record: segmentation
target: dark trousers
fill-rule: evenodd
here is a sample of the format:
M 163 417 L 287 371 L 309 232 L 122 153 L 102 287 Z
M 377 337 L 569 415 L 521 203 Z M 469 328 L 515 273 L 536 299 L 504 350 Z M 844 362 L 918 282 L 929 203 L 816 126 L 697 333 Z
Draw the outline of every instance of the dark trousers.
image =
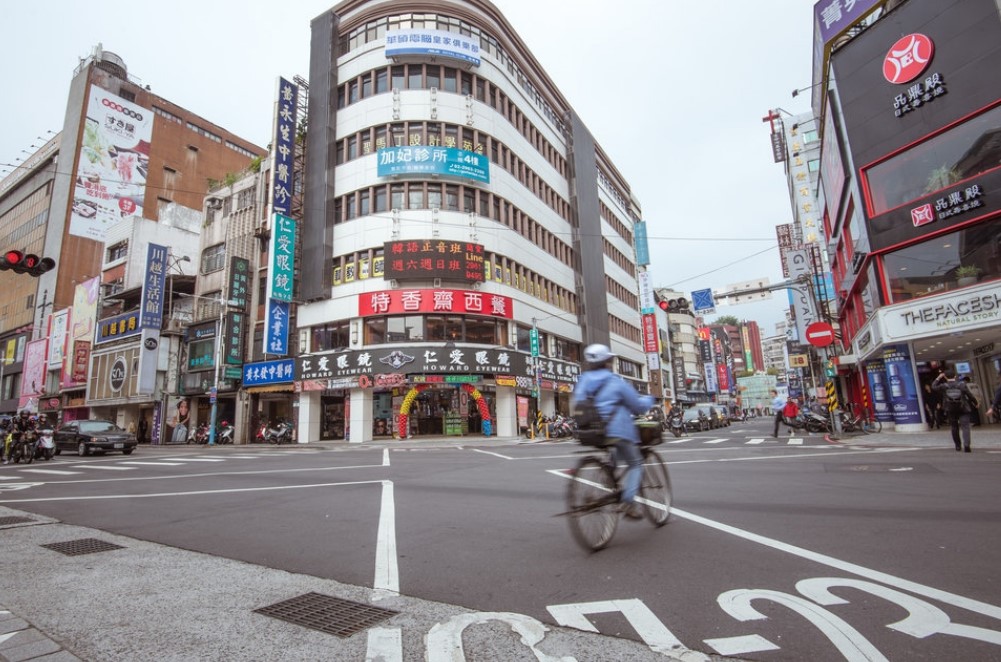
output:
M 774 431 L 773 436 L 778 437 L 780 425 L 783 423 L 783 414 L 781 410 L 776 413 L 775 418 Z
M 970 449 L 971 441 L 971 416 L 967 413 L 951 416 L 950 415 L 949 420 L 952 438 L 957 449 L 961 449 L 960 436 L 962 430 L 962 438 L 963 446 Z

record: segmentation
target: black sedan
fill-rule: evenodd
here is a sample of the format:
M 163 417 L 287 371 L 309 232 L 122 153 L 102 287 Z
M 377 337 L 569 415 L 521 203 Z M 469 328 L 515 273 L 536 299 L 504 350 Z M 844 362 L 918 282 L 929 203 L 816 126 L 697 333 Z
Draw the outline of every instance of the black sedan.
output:
M 75 420 L 62 424 L 54 433 L 55 450 L 56 454 L 60 454 L 62 450 L 74 450 L 81 456 L 85 456 L 95 452 L 121 451 L 125 456 L 131 454 L 137 446 L 137 440 L 135 436 L 118 427 L 115 423 L 107 420 Z
M 683 420 L 686 431 L 702 432 L 709 429 L 709 420 L 701 410 L 694 408 L 690 408 L 683 411 Z

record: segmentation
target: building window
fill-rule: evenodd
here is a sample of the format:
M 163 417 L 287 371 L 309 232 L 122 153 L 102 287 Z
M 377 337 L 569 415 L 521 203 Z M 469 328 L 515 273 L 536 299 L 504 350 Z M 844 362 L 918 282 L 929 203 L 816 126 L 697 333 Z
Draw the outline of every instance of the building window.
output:
M 903 248 L 885 256 L 884 265 L 891 304 L 948 291 L 976 283 L 1001 279 L 1001 221 L 990 221 Z
M 317 352 L 347 348 L 350 344 L 350 321 L 341 321 L 338 322 L 312 328 L 311 337 L 311 352 Z
M 221 270 L 225 268 L 226 248 L 224 242 L 205 249 L 202 255 L 201 262 L 201 273 L 205 274 Z
M 110 246 L 107 250 L 107 262 L 113 262 L 117 260 L 124 259 L 128 254 L 128 241 L 123 241 Z
M 1001 104 L 960 124 L 947 129 L 925 141 L 863 170 L 863 181 L 867 191 L 869 215 L 876 216 L 913 201 L 958 184 L 975 176 L 997 169 L 1001 160 L 1001 143 L 994 138 L 1001 123 Z

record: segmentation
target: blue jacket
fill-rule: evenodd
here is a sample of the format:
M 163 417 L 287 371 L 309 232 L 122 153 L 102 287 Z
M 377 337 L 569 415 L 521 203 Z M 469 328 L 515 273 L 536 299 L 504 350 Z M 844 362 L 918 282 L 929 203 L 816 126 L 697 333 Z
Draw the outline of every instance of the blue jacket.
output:
M 641 395 L 630 385 L 606 368 L 583 372 L 574 388 L 573 400 L 590 397 L 597 393 L 595 405 L 600 415 L 607 421 L 606 432 L 609 437 L 625 439 L 638 444 L 640 440 L 634 421 L 634 416 L 647 412 L 656 403 L 651 396 Z

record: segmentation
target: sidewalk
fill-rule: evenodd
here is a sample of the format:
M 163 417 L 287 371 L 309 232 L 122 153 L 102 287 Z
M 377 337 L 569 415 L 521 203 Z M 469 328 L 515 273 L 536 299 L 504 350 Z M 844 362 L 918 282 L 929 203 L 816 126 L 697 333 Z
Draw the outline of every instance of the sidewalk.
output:
M 897 447 L 940 448 L 944 450 L 954 450 L 950 428 L 946 426 L 936 430 L 927 430 L 920 432 L 881 432 L 877 434 L 843 434 L 837 437 L 830 435 L 825 436 L 829 441 L 846 445 L 872 447 Z M 971 447 L 974 455 L 979 451 L 1001 451 L 1001 424 L 975 426 L 971 428 Z

